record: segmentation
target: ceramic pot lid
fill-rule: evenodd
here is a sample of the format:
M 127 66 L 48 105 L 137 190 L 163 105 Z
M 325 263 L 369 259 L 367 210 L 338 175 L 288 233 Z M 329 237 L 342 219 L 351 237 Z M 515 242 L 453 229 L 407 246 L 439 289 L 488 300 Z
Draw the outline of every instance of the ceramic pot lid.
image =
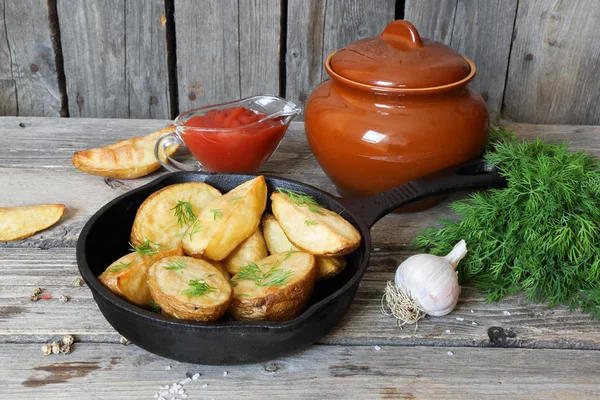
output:
M 350 44 L 335 53 L 331 59 L 331 69 L 336 73 L 347 79 L 364 84 L 384 87 L 409 88 L 427 88 L 446 85 L 459 81 L 469 74 L 470 68 L 465 58 L 453 49 L 439 42 L 420 37 L 415 27 L 409 22 L 401 20 L 390 22 L 380 36 L 364 39 Z

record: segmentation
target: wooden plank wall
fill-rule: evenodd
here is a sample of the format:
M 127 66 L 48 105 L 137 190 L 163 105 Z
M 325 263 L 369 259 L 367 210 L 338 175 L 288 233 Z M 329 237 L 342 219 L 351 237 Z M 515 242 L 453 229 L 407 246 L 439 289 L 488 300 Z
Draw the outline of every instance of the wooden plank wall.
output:
M 471 86 L 482 94 L 492 111 L 514 121 L 539 123 L 600 124 L 600 44 L 596 32 L 600 9 L 594 0 L 380 0 L 373 2 L 358 0 L 22 0 L 0 2 L 0 115 L 31 115 L 85 117 L 172 118 L 180 111 L 262 93 L 279 94 L 303 106 L 313 88 L 327 77 L 322 64 L 328 54 L 350 42 L 377 34 L 393 19 L 403 17 L 415 24 L 423 36 L 444 42 L 475 62 L 479 71 Z

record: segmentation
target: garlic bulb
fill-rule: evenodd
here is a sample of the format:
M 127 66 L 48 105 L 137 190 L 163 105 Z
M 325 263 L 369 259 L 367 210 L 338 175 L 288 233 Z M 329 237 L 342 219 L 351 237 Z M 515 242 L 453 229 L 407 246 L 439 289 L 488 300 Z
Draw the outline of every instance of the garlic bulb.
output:
M 426 254 L 420 254 L 412 256 L 399 265 L 396 272 L 395 279 L 396 287 L 408 295 L 415 305 L 427 314 L 434 316 L 446 315 L 453 310 L 457 303 L 460 291 L 456 271 L 457 265 L 467 252 L 465 240 L 461 240 L 448 255 L 442 257 Z

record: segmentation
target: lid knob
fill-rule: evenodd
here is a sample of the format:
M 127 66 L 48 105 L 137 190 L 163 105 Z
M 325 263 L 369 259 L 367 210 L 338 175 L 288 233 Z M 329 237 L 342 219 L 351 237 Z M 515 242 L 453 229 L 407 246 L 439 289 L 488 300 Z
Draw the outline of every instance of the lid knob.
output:
M 419 34 L 415 26 L 407 21 L 401 20 L 397 20 L 389 23 L 380 36 L 383 39 L 391 43 L 394 47 L 415 48 L 419 48 L 423 47 L 423 43 Z

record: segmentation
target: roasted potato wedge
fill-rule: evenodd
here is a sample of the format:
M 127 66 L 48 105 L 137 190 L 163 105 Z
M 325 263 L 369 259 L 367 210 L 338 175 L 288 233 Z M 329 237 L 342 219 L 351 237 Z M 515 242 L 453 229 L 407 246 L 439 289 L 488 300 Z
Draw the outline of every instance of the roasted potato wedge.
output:
M 287 237 L 276 218 L 271 214 L 266 213 L 263 217 L 262 222 L 264 237 L 269 253 L 274 254 L 290 251 L 300 251 L 297 247 L 292 244 Z M 345 257 L 316 257 L 316 261 L 318 269 L 318 275 L 317 280 L 319 280 L 335 276 L 345 268 L 347 264 Z
M 64 213 L 65 206 L 61 204 L 43 204 L 45 205 L 23 206 L 0 208 L 0 241 L 9 241 L 22 239 L 30 236 L 53 225 L 60 220 Z
M 197 219 L 191 225 L 183 236 L 183 247 L 186 253 L 195 257 L 201 257 L 219 261 L 227 257 L 239 244 L 250 236 L 257 228 L 266 205 L 267 189 L 265 180 L 263 176 L 259 176 L 240 185 L 224 195 L 213 200 L 201 211 Z
M 175 256 L 182 256 L 183 252 L 181 248 L 177 248 L 157 252 L 159 253 L 148 255 L 144 255 L 134 252 L 127 254 L 111 264 L 98 278 L 100 282 L 115 294 L 120 296 L 139 306 L 148 306 L 152 300 L 147 284 L 147 271 L 152 264 L 164 257 Z
M 336 257 L 351 253 L 359 247 L 361 240 L 360 234 L 355 227 L 338 214 L 318 205 L 313 198 L 302 193 L 287 191 L 281 192 L 277 191 L 271 195 L 272 207 L 273 212 L 284 232 L 291 243 L 301 250 L 320 256 Z
M 170 185 L 154 193 L 147 198 L 138 209 L 131 232 L 131 242 L 138 247 L 148 239 L 159 244 L 164 248 L 173 248 L 181 246 L 182 236 L 187 229 L 194 221 L 196 217 L 206 205 L 221 195 L 219 191 L 210 185 L 200 182 L 185 183 Z
M 259 226 L 252 235 L 235 248 L 224 261 L 224 264 L 229 274 L 234 275 L 238 272 L 241 266 L 245 265 L 249 262 L 253 262 L 265 258 L 269 255 L 267 249 L 263 235 Z
M 138 137 L 120 141 L 104 147 L 90 149 L 83 151 L 77 152 L 73 155 L 72 164 L 81 171 L 91 174 L 113 178 L 130 179 L 144 176 L 158 169 L 160 165 L 156 159 L 154 153 L 154 148 L 157 141 L 162 135 L 171 132 L 175 129 L 173 125 L 170 127 L 160 130 L 143 137 Z M 169 157 L 178 149 L 179 145 L 171 145 L 166 152 Z M 161 159 L 166 160 L 166 156 L 162 154 Z
M 318 274 L 314 255 L 302 252 L 289 252 L 272 255 L 255 263 L 250 263 L 241 269 L 231 280 L 233 287 L 233 298 L 229 310 L 234 318 L 240 320 L 262 320 L 279 321 L 288 320 L 295 317 L 301 313 L 306 305 L 312 292 Z
M 227 279 L 212 265 L 207 261 L 190 257 L 167 257 L 153 264 L 148 272 L 148 286 L 153 299 L 161 307 L 163 312 L 176 318 L 200 321 L 213 321 L 218 319 L 226 312 L 232 297 L 232 289 Z

